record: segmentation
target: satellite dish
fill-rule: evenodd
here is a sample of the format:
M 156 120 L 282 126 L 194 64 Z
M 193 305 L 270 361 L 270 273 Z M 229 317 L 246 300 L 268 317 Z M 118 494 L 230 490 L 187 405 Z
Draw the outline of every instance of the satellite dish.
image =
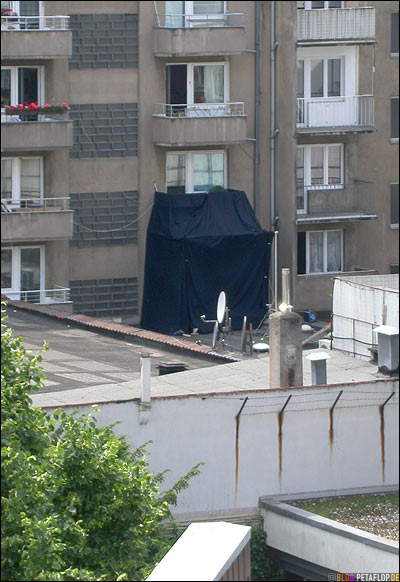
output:
M 221 291 L 218 298 L 217 307 L 217 321 L 221 326 L 223 323 L 225 318 L 226 304 L 226 295 L 224 291 Z
M 263 342 L 260 342 L 253 345 L 253 350 L 257 352 L 265 352 L 269 351 L 269 346 L 268 344 Z

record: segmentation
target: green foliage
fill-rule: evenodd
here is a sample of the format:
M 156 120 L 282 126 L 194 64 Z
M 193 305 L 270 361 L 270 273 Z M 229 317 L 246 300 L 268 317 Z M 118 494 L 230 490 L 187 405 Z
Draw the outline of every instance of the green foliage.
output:
M 6 316 L 2 308 L 2 365 L 1 380 L 2 464 L 1 468 L 2 488 L 2 580 L 38 580 L 42 581 L 87 580 L 144 580 L 169 548 L 171 530 L 163 523 L 171 518 L 169 507 L 176 503 L 178 493 L 187 487 L 189 479 L 199 473 L 198 464 L 166 492 L 160 493 L 160 487 L 166 472 L 154 475 L 149 472 L 145 445 L 132 451 L 124 438 L 116 438 L 111 427 L 99 427 L 92 414 L 81 416 L 58 410 L 51 416 L 32 406 L 28 393 L 40 387 L 44 378 L 39 367 L 41 355 L 28 355 L 23 347 L 21 338 L 16 338 L 3 323 Z
M 261 522 L 252 526 L 250 546 L 251 558 L 251 579 L 253 582 L 262 581 L 282 580 L 280 572 L 279 564 L 268 557 L 266 542 L 266 535 Z
M 219 192 L 225 192 L 229 191 L 225 188 L 219 185 L 215 185 L 208 191 L 212 193 Z

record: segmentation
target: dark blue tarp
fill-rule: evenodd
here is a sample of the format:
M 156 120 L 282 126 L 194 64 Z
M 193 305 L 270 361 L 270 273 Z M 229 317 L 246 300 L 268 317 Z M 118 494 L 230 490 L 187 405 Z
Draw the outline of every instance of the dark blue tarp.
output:
M 141 327 L 168 334 L 181 330 L 187 333 L 196 327 L 203 332 L 212 332 L 212 324 L 203 323 L 199 317 L 206 314 L 206 319 L 215 319 L 217 301 L 220 291 L 225 290 L 233 329 L 241 329 L 243 316 L 247 314 L 247 321 L 257 325 L 265 314 L 268 297 L 268 274 L 273 233 L 262 230 L 244 192 L 236 190 L 230 190 L 223 192 L 183 195 L 156 192 L 147 233 L 145 272 Z

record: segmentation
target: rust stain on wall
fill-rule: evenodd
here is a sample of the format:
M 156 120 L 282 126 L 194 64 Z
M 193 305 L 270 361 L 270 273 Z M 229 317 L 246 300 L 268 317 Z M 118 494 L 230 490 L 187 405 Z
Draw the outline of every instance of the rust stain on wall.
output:
M 382 478 L 383 483 L 385 479 L 385 445 L 384 422 L 384 404 L 380 405 L 379 404 L 380 426 L 380 440 L 381 456 Z
M 329 432 L 329 440 L 330 448 L 332 451 L 332 447 L 334 438 L 333 417 L 333 411 L 343 392 L 343 390 L 341 390 L 335 400 L 333 404 L 329 410 L 329 417 L 330 421 Z
M 283 440 L 283 433 L 282 428 L 284 411 L 292 396 L 293 395 L 289 395 L 283 407 L 278 413 L 277 417 L 278 421 L 278 470 L 279 482 L 281 481 L 282 465 Z
M 239 435 L 240 415 L 249 397 L 246 397 L 238 413 L 235 417 L 236 428 L 235 435 L 235 458 L 234 481 L 234 503 L 236 506 L 237 496 L 238 479 L 239 457 Z

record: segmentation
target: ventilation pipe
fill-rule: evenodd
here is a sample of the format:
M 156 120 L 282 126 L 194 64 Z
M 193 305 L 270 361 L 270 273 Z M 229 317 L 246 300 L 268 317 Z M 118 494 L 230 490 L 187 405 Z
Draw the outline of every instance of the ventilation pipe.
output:
M 151 368 L 151 360 L 149 352 L 142 352 L 140 360 L 141 372 L 140 398 L 139 411 L 139 424 L 147 424 L 149 418 L 151 406 L 151 394 L 150 390 Z

